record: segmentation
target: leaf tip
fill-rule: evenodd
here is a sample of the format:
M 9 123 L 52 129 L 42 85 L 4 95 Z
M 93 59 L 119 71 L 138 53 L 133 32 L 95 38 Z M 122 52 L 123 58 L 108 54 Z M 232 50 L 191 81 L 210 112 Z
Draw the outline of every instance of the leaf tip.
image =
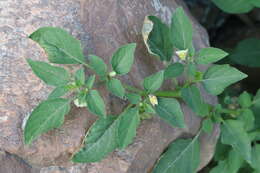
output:
M 77 153 L 76 153 L 72 156 L 71 161 L 75 163 L 80 163 L 80 161 L 77 157 Z
M 26 61 L 30 66 L 31 61 L 32 62 L 34 61 L 29 58 L 28 59 L 27 57 Z

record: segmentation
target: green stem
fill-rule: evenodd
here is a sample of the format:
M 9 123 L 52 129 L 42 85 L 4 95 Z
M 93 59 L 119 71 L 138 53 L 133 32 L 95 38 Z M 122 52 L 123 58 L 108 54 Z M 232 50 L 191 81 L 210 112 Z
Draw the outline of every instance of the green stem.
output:
M 236 116 L 239 115 L 239 111 L 237 110 L 226 109 L 222 109 L 221 108 L 220 113 L 223 113 L 231 115 L 236 115 Z M 232 116 L 232 117 L 233 117 L 234 116 Z
M 133 104 L 128 104 L 126 108 L 123 110 L 126 110 L 133 106 Z
M 92 69 L 91 68 L 90 65 L 86 64 L 88 63 L 81 62 L 81 64 L 82 64 L 88 68 Z
M 176 90 L 174 91 L 157 91 L 155 94 L 155 96 L 162 97 L 171 97 L 180 98 L 181 96 L 180 90 Z M 126 89 L 142 95 L 146 94 L 145 93 L 144 91 L 129 85 L 125 84 L 124 85 L 124 86 Z M 68 56 L 82 64 L 88 68 L 89 68 L 91 69 L 90 65 L 76 58 L 66 51 L 62 49 L 62 51 L 64 51 Z
M 154 93 L 155 96 L 160 97 L 168 97 L 181 98 L 181 94 L 180 90 L 173 90 L 171 91 L 158 91 Z
M 174 91 L 157 91 L 155 94 L 155 96 L 162 97 L 173 97 L 180 98 L 181 96 L 180 91 L 178 90 Z M 144 91 L 129 85 L 125 84 L 124 85 L 124 86 L 126 89 L 142 95 L 146 94 L 145 93 Z M 91 68 L 90 65 L 89 65 L 86 63 L 76 58 L 69 53 L 62 49 L 62 51 L 63 51 L 70 57 L 82 64 L 88 68 L 92 69 Z

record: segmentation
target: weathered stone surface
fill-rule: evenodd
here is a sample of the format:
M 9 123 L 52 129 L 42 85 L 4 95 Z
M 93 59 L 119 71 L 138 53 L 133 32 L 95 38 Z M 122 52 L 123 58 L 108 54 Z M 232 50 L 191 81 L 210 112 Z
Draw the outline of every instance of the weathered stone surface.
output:
M 0 10 L 1 15 L 0 30 L 1 35 L 0 60 L 0 149 L 19 156 L 35 167 L 42 167 L 40 173 L 61 173 L 65 172 L 78 173 L 143 173 L 151 169 L 158 157 L 172 140 L 182 137 L 194 136 L 200 125 L 200 121 L 187 107 L 183 106 L 186 122 L 189 128 L 185 129 L 172 128 L 157 118 L 144 121 L 138 131 L 138 135 L 134 143 L 124 151 L 115 152 L 99 163 L 73 165 L 69 160 L 71 154 L 77 150 L 87 129 L 96 118 L 84 109 L 74 109 L 67 118 L 63 127 L 43 135 L 30 146 L 24 146 L 21 126 L 24 118 L 40 101 L 46 98 L 51 89 L 43 84 L 32 72 L 24 59 L 29 58 L 45 61 L 47 58 L 41 48 L 25 37 L 41 26 L 58 26 L 64 28 L 81 40 L 87 53 L 93 53 L 99 55 L 108 63 L 112 54 L 120 45 L 132 42 L 138 42 L 135 63 L 130 74 L 121 78 L 125 82 L 140 87 L 140 83 L 144 77 L 163 67 L 161 63 L 148 55 L 141 38 L 141 27 L 145 15 L 156 15 L 168 22 L 174 9 L 184 4 L 178 0 L 53 0 L 8 0 L 0 2 L 1 6 L 7 7 Z M 207 33 L 192 17 L 195 32 L 194 41 L 196 49 L 208 46 Z M 100 88 L 107 104 L 108 112 L 115 113 L 120 112 L 125 103 L 110 95 L 102 88 Z M 202 145 L 202 152 L 212 152 L 217 135 L 219 129 L 216 129 L 215 134 L 211 136 L 212 140 L 208 145 Z M 206 95 L 208 102 L 215 103 L 215 98 Z M 203 166 L 211 157 L 204 157 Z
M 0 169 L 0 173 L 35 173 L 40 170 L 34 169 L 22 160 L 22 159 L 10 154 L 0 150 L 0 162 L 1 164 Z

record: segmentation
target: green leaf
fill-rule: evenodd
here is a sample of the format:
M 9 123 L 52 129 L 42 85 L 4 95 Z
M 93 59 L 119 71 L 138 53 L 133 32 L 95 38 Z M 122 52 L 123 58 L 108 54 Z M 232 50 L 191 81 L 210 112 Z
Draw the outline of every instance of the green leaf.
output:
M 184 71 L 184 65 L 180 63 L 176 63 L 169 65 L 165 70 L 164 74 L 164 78 L 167 79 L 171 78 L 175 78 L 181 75 L 182 75 L 182 74 Z
M 180 50 L 182 50 L 189 49 L 192 43 L 193 32 L 192 25 L 189 19 L 182 8 L 177 8 L 172 17 L 171 29 L 171 33 L 173 41 L 174 46 Z
M 260 40 L 255 38 L 249 38 L 251 39 L 246 39 L 242 41 L 240 41 L 236 47 L 232 52 L 228 58 L 233 62 L 231 63 L 252 67 L 260 67 L 260 60 L 259 62 L 260 54 Z
M 201 96 L 199 89 L 194 85 L 190 85 L 192 86 L 186 87 L 181 89 L 181 96 L 182 98 L 185 102 L 196 114 L 200 116 L 204 116 L 208 114 L 208 107 L 205 103 L 202 97 Z
M 219 138 L 218 142 L 217 142 L 215 151 L 214 156 L 214 161 L 216 161 L 225 160 L 228 156 L 230 150 L 232 150 L 232 147 L 229 145 L 225 145 L 221 143 L 221 139 Z
M 41 47 L 47 52 L 49 61 L 53 63 L 64 64 L 73 64 L 84 63 L 85 59 L 84 58 L 83 52 L 79 41 L 71 36 L 68 32 L 60 28 L 52 27 L 44 27 L 39 29 L 30 35 L 29 38 L 30 38 L 40 44 Z
M 126 93 L 126 96 L 130 103 L 133 104 L 138 104 L 141 100 L 141 96 L 137 94 L 133 93 Z
M 66 85 L 69 81 L 69 74 L 64 68 L 60 67 L 53 66 L 45 62 L 38 61 L 34 61 L 30 59 L 27 59 L 28 64 L 30 65 L 34 73 L 47 84 L 53 86 L 61 86 Z
M 165 121 L 170 124 L 170 125 L 175 126 L 182 128 L 185 128 L 186 126 L 184 120 L 184 116 L 181 108 L 179 103 L 176 99 L 172 98 L 158 98 L 158 105 L 155 106 L 155 110 L 158 115 L 159 116 Z
M 188 49 L 188 55 L 193 58 L 196 52 L 195 47 L 194 49 L 193 42 Z
M 195 173 L 199 165 L 200 161 L 200 147 L 198 139 L 198 135 L 193 139 L 189 139 L 185 140 L 181 139 L 177 140 L 170 144 L 167 150 L 161 157 L 155 166 L 155 167 L 152 172 L 153 173 Z
M 248 131 L 253 129 L 254 127 L 255 120 L 253 112 L 249 109 L 245 109 L 238 117 L 238 121 L 239 119 L 242 123 L 243 121 L 244 127 L 247 131 Z
M 47 100 L 42 102 L 34 109 L 26 123 L 26 125 L 24 131 L 24 138 L 25 144 L 29 144 L 36 138 L 41 134 L 47 132 L 52 129 L 57 128 L 58 128 L 62 125 L 64 120 L 64 116 L 69 112 L 70 108 L 70 101 L 66 99 L 60 98 L 56 98 L 58 99 Z
M 213 123 L 211 119 L 205 119 L 204 121 L 203 119 L 202 130 L 207 133 L 211 133 L 213 129 Z
M 187 72 L 189 77 L 194 78 L 196 76 L 197 70 L 197 66 L 195 64 L 191 63 L 190 62 L 187 66 Z
M 113 78 L 111 78 L 111 79 L 107 81 L 107 87 L 110 92 L 116 96 L 121 97 L 119 98 L 123 98 L 125 94 L 125 90 L 120 80 Z
M 256 94 L 253 100 L 252 104 L 255 105 L 259 105 L 260 107 L 260 89 L 258 89 Z
M 106 111 L 105 104 L 103 100 L 99 94 L 98 91 L 94 90 L 90 90 L 86 98 L 87 103 L 89 111 L 94 114 L 99 116 L 100 117 L 105 117 L 106 115 Z
M 194 80 L 195 82 L 200 81 L 203 79 L 203 75 L 204 73 L 200 71 L 196 71 L 194 76 Z
M 173 45 L 171 39 L 170 29 L 166 24 L 162 23 L 160 19 L 155 16 L 146 16 L 143 27 L 142 32 L 143 38 L 146 46 L 150 54 L 154 55 L 159 57 L 161 61 L 168 61 L 172 58 L 173 52 Z
M 245 160 L 249 163 L 251 163 L 251 144 L 250 139 L 244 128 L 243 123 L 239 121 L 233 120 L 225 120 L 223 124 L 221 126 L 221 142 L 224 144 L 231 145 L 235 151 L 241 154 Z
M 260 171 L 260 144 L 256 144 L 252 149 L 252 163 L 250 164 L 252 168 L 254 168 L 256 170 Z
M 87 93 L 83 90 L 82 90 L 78 93 L 77 98 L 79 99 L 79 103 L 82 104 L 83 103 L 87 104 L 86 101 Z
M 234 14 L 242 13 L 246 13 L 250 11 L 251 9 L 252 11 L 253 5 L 250 4 L 248 0 L 212 0 L 212 2 L 214 2 L 217 7 L 218 7 L 225 12 L 230 13 L 236 13 Z
M 80 68 L 80 69 L 76 71 L 75 76 L 75 80 L 77 85 L 80 86 L 84 85 L 85 79 L 85 75 L 84 68 Z
M 213 65 L 215 66 L 211 66 L 204 74 L 203 79 L 202 81 L 203 85 L 208 92 L 209 93 L 213 95 L 218 95 L 222 93 L 226 87 L 247 77 L 247 75 L 241 72 L 235 68 L 228 65 Z
M 251 141 L 259 141 L 260 139 L 260 129 L 255 129 L 251 131 L 250 130 L 249 134 Z
M 238 97 L 238 101 L 240 105 L 244 108 L 249 108 L 252 104 L 251 97 L 249 93 L 245 91 Z
M 228 55 L 229 54 L 224 51 L 220 49 L 211 47 L 207 47 L 209 48 L 203 48 L 198 52 L 196 56 L 197 56 L 195 60 L 197 64 L 209 64 L 214 63 L 220 60 Z
M 234 150 L 231 150 L 228 155 L 228 156 L 225 160 L 221 161 L 218 162 L 218 165 L 211 170 L 210 173 L 237 173 L 239 169 L 243 166 L 244 161 L 242 157 L 239 154 L 239 153 Z
M 252 103 L 253 103 L 252 109 L 254 113 L 255 117 L 255 128 L 260 128 L 260 116 L 258 116 L 260 111 L 260 90 L 259 88 L 254 98 Z
M 136 131 L 140 121 L 139 111 L 137 107 L 133 108 L 130 108 L 125 110 L 120 116 L 120 121 L 118 131 L 118 146 L 120 149 L 124 149 L 125 148 L 131 143 L 132 143 L 133 139 L 136 135 Z
M 115 150 L 118 145 L 117 142 L 117 137 L 119 122 L 114 116 L 109 116 L 107 117 L 98 119 L 92 126 L 87 134 L 87 135 L 84 141 L 84 146 L 73 156 L 72 160 L 73 162 L 84 163 L 96 162 L 100 161 L 106 156 L 110 153 Z
M 215 123 L 221 123 L 222 119 L 223 121 L 221 113 L 219 110 L 215 109 L 215 110 L 216 111 L 211 112 L 212 114 L 212 121 Z M 216 107 L 215 108 L 217 107 L 215 106 L 221 105 L 219 104 L 218 104 L 214 106 Z
M 164 79 L 164 72 L 162 71 L 160 71 L 156 73 L 145 78 L 143 82 L 143 86 L 145 90 L 149 93 L 152 93 L 156 91 L 160 88 L 163 83 Z
M 91 75 L 85 82 L 85 86 L 86 85 L 88 89 L 92 89 L 93 86 L 95 81 L 95 75 Z
M 74 101 L 74 104 L 78 107 L 87 107 L 86 97 L 87 95 L 85 91 L 84 90 L 80 91 L 77 95 L 77 97 Z
M 100 58 L 100 57 L 93 55 L 89 55 L 89 64 L 93 71 L 95 71 L 95 73 L 101 77 L 102 77 L 106 76 L 107 72 L 107 66 L 104 62 L 103 59 Z
M 242 166 L 238 172 L 239 173 L 259 173 L 259 171 L 255 170 L 252 169 L 249 164 L 244 163 L 244 165 L 242 165 Z
M 144 105 L 144 109 L 146 113 L 152 114 L 156 114 L 156 112 L 150 104 L 144 103 L 143 103 Z
M 130 44 L 128 44 L 121 47 L 113 54 L 111 62 L 113 70 L 118 74 L 122 75 L 126 74 L 130 71 L 132 64 L 133 66 L 134 58 L 134 54 L 136 46 L 135 42 Z
M 250 0 L 251 4 L 252 4 L 256 7 L 260 8 L 260 1 L 258 0 Z
M 48 99 L 48 100 L 58 98 L 65 95 L 66 94 L 71 90 L 66 86 L 61 86 L 56 88 L 49 94 Z
M 255 169 L 253 173 L 260 173 L 260 171 L 256 170 Z M 242 173 L 246 172 L 244 171 L 240 172 Z M 246 171 L 248 172 L 247 169 Z M 250 168 L 250 170 L 251 170 L 251 169 Z

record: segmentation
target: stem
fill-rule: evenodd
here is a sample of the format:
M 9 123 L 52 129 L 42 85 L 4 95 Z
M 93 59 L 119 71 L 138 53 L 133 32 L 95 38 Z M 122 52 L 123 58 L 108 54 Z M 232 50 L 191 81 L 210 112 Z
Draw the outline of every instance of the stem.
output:
M 173 97 L 180 98 L 181 96 L 181 94 L 179 90 L 175 90 L 177 91 L 157 91 L 155 94 L 155 96 L 162 97 Z M 128 90 L 132 91 L 139 94 L 144 95 L 145 92 L 144 91 L 129 85 L 125 84 L 124 83 L 124 87 Z M 82 64 L 88 68 L 92 69 L 91 68 L 90 65 L 89 65 L 86 63 L 76 58 L 66 51 L 62 49 L 60 49 L 64 52 L 70 57 L 75 60 Z
M 181 94 L 180 90 L 174 90 L 170 91 L 158 91 L 154 93 L 156 95 L 154 96 L 161 97 L 168 97 L 181 98 Z
M 85 67 L 86 65 L 86 67 L 91 69 L 90 65 L 86 64 L 88 63 L 81 62 Z
M 171 97 L 180 98 L 181 96 L 180 90 L 176 90 L 174 91 L 157 91 L 155 94 L 155 96 L 162 97 Z M 145 93 L 144 91 L 129 85 L 125 84 L 124 85 L 124 86 L 126 89 L 142 95 L 146 94 Z M 66 51 L 66 50 L 59 48 L 61 50 L 65 53 L 71 58 L 75 60 L 88 68 L 92 69 L 91 68 L 90 65 L 76 58 Z
M 127 107 L 123 110 L 126 110 L 133 106 L 133 104 L 131 104 L 127 105 Z
M 229 115 L 234 118 L 235 117 L 239 115 L 239 111 L 237 110 L 226 109 L 222 109 L 221 108 L 220 113 L 230 114 Z M 234 115 L 236 116 L 231 116 Z

